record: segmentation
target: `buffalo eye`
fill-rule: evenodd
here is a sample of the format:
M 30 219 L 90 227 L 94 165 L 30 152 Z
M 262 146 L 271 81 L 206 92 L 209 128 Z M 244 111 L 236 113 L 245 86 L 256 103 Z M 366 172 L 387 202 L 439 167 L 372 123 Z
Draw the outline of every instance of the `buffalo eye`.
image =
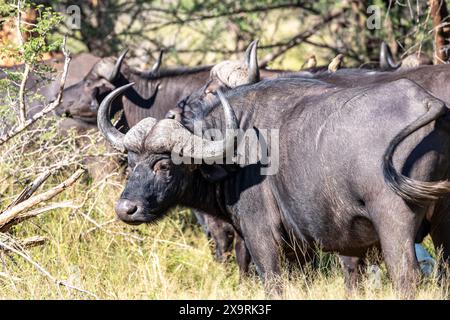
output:
M 165 172 L 169 170 L 170 169 L 170 165 L 169 160 L 165 159 L 163 160 L 159 160 L 161 161 L 156 162 L 153 168 L 153 172 L 156 173 Z

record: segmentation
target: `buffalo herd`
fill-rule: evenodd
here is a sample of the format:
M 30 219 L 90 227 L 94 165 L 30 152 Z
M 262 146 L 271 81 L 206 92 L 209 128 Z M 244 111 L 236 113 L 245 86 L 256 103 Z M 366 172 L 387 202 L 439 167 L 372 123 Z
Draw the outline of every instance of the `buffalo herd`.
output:
M 450 114 L 447 107 L 450 102 L 450 65 L 434 65 L 424 54 L 413 54 L 398 62 L 393 58 L 388 46 L 383 43 L 380 52 L 380 63 L 378 69 L 314 67 L 297 71 L 263 69 L 258 67 L 257 51 L 258 41 L 253 41 L 240 61 L 224 61 L 215 65 L 190 68 L 162 68 L 162 52 L 150 71 L 137 71 L 126 64 L 126 50 L 117 58 L 94 58 L 85 73 L 65 88 L 62 103 L 55 113 L 83 128 L 97 127 L 111 147 L 127 155 L 128 175 L 125 187 L 115 206 L 117 217 L 128 224 L 150 223 L 164 218 L 171 208 L 181 206 L 190 207 L 215 244 L 217 260 L 225 260 L 234 247 L 241 275 L 246 275 L 252 262 L 269 293 L 281 293 L 278 278 L 284 264 L 300 267 L 316 259 L 317 249 L 339 254 L 349 288 L 356 285 L 364 258 L 370 249 L 380 249 L 389 274 L 395 286 L 403 295 L 412 296 L 421 274 L 414 247 L 429 234 L 436 249 L 441 250 L 444 262 L 450 262 Z M 119 111 L 123 111 L 116 125 L 111 120 Z

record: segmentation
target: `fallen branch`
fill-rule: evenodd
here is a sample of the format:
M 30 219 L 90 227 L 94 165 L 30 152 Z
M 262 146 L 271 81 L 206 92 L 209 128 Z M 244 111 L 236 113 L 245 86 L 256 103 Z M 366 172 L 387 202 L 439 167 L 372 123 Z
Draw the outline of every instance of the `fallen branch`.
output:
M 67 201 L 65 202 L 55 203 L 44 207 L 22 213 L 18 215 L 12 220 L 11 221 L 0 228 L 0 232 L 6 232 L 13 226 L 24 221 L 37 216 L 41 214 L 52 210 L 65 208 L 69 208 L 76 209 L 81 207 L 76 205 L 74 205 L 71 201 Z
M 30 198 L 7 210 L 0 214 L 0 230 L 7 224 L 15 218 L 21 213 L 42 202 L 47 201 L 51 199 L 75 183 L 81 176 L 84 172 L 84 169 L 79 169 L 70 177 L 67 180 L 60 184 L 41 194 L 34 196 Z
M 35 114 L 32 118 L 28 119 L 14 128 L 10 131 L 0 137 L 0 146 L 6 142 L 16 136 L 20 133 L 26 129 L 38 120 L 54 110 L 61 102 L 64 87 L 66 80 L 68 69 L 69 64 L 71 59 L 69 54 L 66 50 L 66 42 L 67 38 L 65 36 L 64 39 L 62 49 L 65 59 L 63 71 L 60 83 L 59 91 L 56 99 L 45 107 L 39 112 Z
M 17 240 L 16 239 L 16 243 L 19 247 L 24 248 L 28 248 L 38 246 L 44 244 L 47 239 L 43 237 L 37 236 L 33 236 L 33 237 Z M 8 248 L 2 251 L 4 251 L 9 252 Z
M 47 240 L 45 237 L 37 236 L 27 238 L 18 240 L 20 246 L 24 248 L 28 248 L 38 246 L 44 244 Z
M 29 185 L 21 192 L 11 204 L 7 206 L 7 210 L 8 209 L 27 199 L 32 196 L 37 189 L 46 181 L 51 174 L 51 171 L 45 171 L 40 175 Z

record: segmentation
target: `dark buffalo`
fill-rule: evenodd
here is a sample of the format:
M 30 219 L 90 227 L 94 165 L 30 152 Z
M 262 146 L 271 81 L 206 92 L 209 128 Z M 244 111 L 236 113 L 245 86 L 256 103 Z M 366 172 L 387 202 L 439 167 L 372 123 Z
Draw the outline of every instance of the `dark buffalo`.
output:
M 367 85 L 387 83 L 405 78 L 413 81 L 443 101 L 450 106 L 450 89 L 447 84 L 450 82 L 450 66 L 446 65 L 438 65 L 434 66 L 426 65 L 406 68 L 406 66 L 400 68 L 395 72 L 384 72 L 359 69 L 340 69 L 336 73 L 320 72 L 313 74 L 286 74 L 283 76 L 302 77 L 307 76 L 313 79 L 321 80 L 336 86 L 350 88 Z M 359 274 L 355 271 L 361 270 L 363 265 L 363 260 L 353 257 L 341 257 L 343 266 L 348 268 L 345 271 L 346 279 L 346 283 L 349 289 L 353 290 L 359 278 Z M 431 217 L 427 217 L 421 227 L 420 231 L 417 235 L 416 242 L 420 243 L 424 238 L 433 228 L 433 222 Z
M 211 72 L 211 76 L 206 85 L 181 101 L 178 108 L 174 109 L 170 114 L 174 115 L 173 118 L 181 122 L 188 127 L 195 121 L 203 118 L 209 112 L 209 108 L 203 108 L 207 103 L 213 99 L 215 91 L 219 89 L 226 91 L 239 85 L 245 84 L 247 77 L 245 73 L 242 69 L 229 62 L 224 62 L 215 66 Z M 413 80 L 421 79 L 422 83 L 426 80 L 420 76 L 420 72 L 412 72 L 413 66 L 403 63 L 401 68 L 394 74 L 386 72 L 385 73 L 364 69 L 343 69 L 330 72 L 328 67 L 317 67 L 308 69 L 293 73 L 275 70 L 273 71 L 262 71 L 262 78 L 270 79 L 276 77 L 311 77 L 326 81 L 338 86 L 351 87 L 379 83 L 383 83 L 404 78 L 406 71 L 410 70 L 409 74 L 415 74 L 410 78 Z M 352 290 L 358 277 L 354 271 L 361 265 L 363 261 L 354 257 L 341 257 L 343 265 L 346 269 L 344 272 L 346 276 L 346 284 Z M 417 243 L 421 242 L 428 231 L 426 222 L 420 234 L 417 238 Z M 415 55 L 411 55 L 407 61 L 412 61 Z M 241 270 L 249 268 L 240 264 Z M 256 48 L 255 41 L 252 45 Z M 426 61 L 416 63 L 427 63 Z
M 213 141 L 197 136 L 175 120 L 144 119 L 124 136 L 112 126 L 107 116 L 111 101 L 128 87 L 117 89 L 102 102 L 99 113 L 99 128 L 111 144 L 128 150 L 131 171 L 126 187 L 116 205 L 116 212 L 122 221 L 134 224 L 155 221 L 162 218 L 168 209 L 176 205 L 183 205 L 201 210 L 209 214 L 227 218 L 243 238 L 260 275 L 269 286 L 280 272 L 281 254 L 295 251 L 296 261 L 307 260 L 317 244 L 324 250 L 350 256 L 361 256 L 374 246 L 381 246 L 389 272 L 397 287 L 411 293 L 419 272 L 414 250 L 414 240 L 426 214 L 439 222 L 431 234 L 436 246 L 444 248 L 444 259 L 449 257 L 449 237 L 450 217 L 446 208 L 450 203 L 447 195 L 450 189 L 448 182 L 422 182 L 448 180 L 449 132 L 446 123 L 440 119 L 449 115 L 445 104 L 408 79 L 356 88 L 344 89 L 317 80 L 294 78 L 285 78 L 265 81 L 229 91 L 227 99 L 235 109 L 236 115 L 222 96 L 223 112 L 218 101 L 205 105 L 203 110 L 209 110 L 202 120 L 203 128 L 217 128 L 226 132 L 224 140 Z M 235 151 L 234 138 L 228 131 L 238 128 L 262 134 L 265 129 L 279 129 L 279 169 L 274 175 L 262 175 L 261 170 L 266 167 L 261 161 L 240 165 L 213 163 Z M 182 153 L 184 158 L 202 160 L 199 164 L 175 164 L 173 156 Z M 269 155 L 275 156 L 277 149 L 267 142 L 273 139 L 263 135 L 258 141 L 260 146 L 269 145 Z
M 187 95 L 205 83 L 209 76 L 211 66 L 191 68 L 160 69 L 162 54 L 151 70 L 147 72 L 135 70 L 123 62 L 126 51 L 116 60 L 111 57 L 102 59 L 97 63 L 83 80 L 66 89 L 64 93 L 63 107 L 68 116 L 76 117 L 96 124 L 97 113 L 99 102 L 110 92 L 117 87 L 131 82 L 135 83 L 135 88 L 127 93 L 120 103 L 116 105 L 113 111 L 123 110 L 127 126 L 131 127 L 144 118 L 150 116 L 158 118 L 163 118 L 169 109 L 169 105 L 174 107 L 180 97 Z
M 247 48 L 243 61 L 227 60 L 217 64 L 211 69 L 210 76 L 205 85 L 193 92 L 178 103 L 178 106 L 167 113 L 166 118 L 173 119 L 187 124 L 191 123 L 197 119 L 201 119 L 207 111 L 203 106 L 214 100 L 217 90 L 226 91 L 244 85 L 253 84 L 258 82 L 263 79 L 273 79 L 287 72 L 283 70 L 259 69 L 258 65 L 257 52 L 258 40 L 254 40 Z M 207 222 L 207 227 L 211 232 L 212 238 L 216 239 L 216 244 L 222 244 L 216 247 L 216 252 L 223 252 L 227 255 L 234 240 L 235 243 L 235 253 L 241 276 L 245 276 L 249 270 L 249 265 L 251 261 L 249 253 L 245 246 L 245 242 L 238 233 L 230 231 L 233 229 L 231 225 L 212 216 L 206 216 L 200 219 L 200 215 L 196 214 L 198 219 Z
M 64 91 L 63 112 L 73 119 L 69 121 L 81 121 L 86 125 L 96 123 L 98 104 L 108 93 L 116 87 L 131 82 L 135 83 L 134 89 L 127 92 L 122 100 L 114 105 L 112 109 L 112 114 L 123 108 L 126 127 L 132 127 L 141 120 L 147 117 L 162 118 L 175 106 L 180 99 L 203 87 L 205 83 L 210 83 L 210 74 L 212 66 L 189 68 L 160 69 L 162 54 L 150 72 L 143 72 L 135 70 L 127 66 L 123 61 L 126 53 L 125 51 L 117 60 L 110 58 L 104 58 L 97 63 L 83 80 Z M 216 245 L 216 256 L 220 262 L 226 259 L 234 242 L 238 263 L 243 274 L 248 270 L 248 256 L 244 243 L 239 237 L 234 241 L 234 232 L 232 226 L 224 221 L 213 217 L 205 217 L 199 212 L 194 212 L 199 221 L 203 222 L 208 234 L 213 238 Z M 228 81 L 228 85 L 232 86 L 259 81 L 259 71 L 256 58 L 256 41 L 248 47 L 244 61 L 228 61 L 221 64 L 231 68 L 235 71 Z M 262 70 L 265 76 L 275 72 Z M 168 118 L 174 115 L 169 113 Z
M 45 65 L 54 69 L 55 73 L 50 73 L 50 72 L 39 75 L 32 72 L 29 76 L 26 85 L 27 94 L 36 93 L 42 96 L 41 99 L 30 99 L 29 103 L 30 113 L 37 113 L 33 109 L 37 108 L 37 110 L 42 109 L 43 104 L 47 104 L 54 100 L 57 96 L 64 63 L 64 58 L 60 57 L 44 61 Z M 100 58 L 88 53 L 81 53 L 73 56 L 70 63 L 65 84 L 65 88 L 69 87 L 83 79 L 97 62 L 101 59 Z M 4 68 L 0 68 L 0 79 L 7 77 L 7 72 L 23 72 L 24 65 L 19 65 L 17 66 Z
M 56 58 L 45 61 L 44 64 L 54 69 L 54 73 L 49 72 L 42 74 L 30 73 L 26 85 L 26 101 L 28 109 L 27 118 L 30 118 L 38 112 L 47 104 L 55 100 L 59 92 L 60 80 L 64 63 L 64 58 Z M 74 55 L 69 66 L 65 84 L 65 88 L 77 83 L 85 77 L 91 69 L 94 64 L 98 62 L 101 58 L 88 53 Z M 6 78 L 8 72 L 22 72 L 24 67 L 22 64 L 14 67 L 4 68 L 0 68 L 0 79 Z M 54 113 L 61 114 L 61 107 L 58 106 Z M 84 126 L 84 124 L 79 125 Z M 74 125 L 75 123 L 70 124 Z

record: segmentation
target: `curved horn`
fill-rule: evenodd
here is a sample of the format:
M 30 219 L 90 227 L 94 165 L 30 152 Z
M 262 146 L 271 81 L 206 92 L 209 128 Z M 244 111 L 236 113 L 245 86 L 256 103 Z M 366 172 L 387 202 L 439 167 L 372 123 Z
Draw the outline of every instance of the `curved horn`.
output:
M 118 77 L 120 73 L 121 66 L 126 55 L 129 49 L 127 48 L 121 53 L 116 62 L 114 68 L 109 76 L 107 80 L 110 82 L 114 82 Z
M 158 72 L 160 67 L 161 67 L 162 61 L 163 56 L 164 52 L 162 49 L 160 52 L 157 60 L 152 67 L 151 71 L 149 72 L 153 74 Z
M 118 88 L 117 88 L 110 93 L 103 99 L 98 110 L 97 122 L 99 130 L 104 137 L 111 145 L 114 148 L 120 152 L 125 152 L 126 150 L 124 146 L 123 141 L 125 135 L 112 125 L 110 118 L 110 113 L 111 105 L 115 98 L 121 94 L 135 83 L 130 83 Z
M 395 63 L 390 49 L 388 45 L 384 42 L 382 42 L 380 52 L 380 59 L 379 64 L 380 62 L 380 68 L 383 70 L 395 70 L 399 68 L 401 64 L 401 62 Z
M 225 123 L 226 131 L 224 140 L 213 141 L 205 139 L 194 134 L 179 122 L 172 119 L 164 119 L 159 121 L 153 129 L 151 135 L 146 142 L 146 149 L 156 153 L 173 152 L 192 159 L 196 159 L 208 161 L 220 161 L 228 155 L 234 155 L 234 144 L 235 130 L 238 129 L 238 122 L 232 109 L 220 90 L 216 90 L 223 107 L 225 115 Z
M 192 139 L 188 145 L 182 147 L 182 153 L 185 155 L 189 155 L 195 159 L 202 159 L 206 161 L 214 161 L 223 159 L 228 154 L 234 155 L 234 142 L 235 132 L 238 128 L 238 122 L 235 114 L 233 110 L 220 89 L 218 89 L 217 93 L 223 107 L 225 118 L 225 140 L 213 141 L 203 139 L 189 132 L 190 138 Z M 203 146 L 200 150 L 194 146 Z
M 228 131 L 234 131 L 239 128 L 237 119 L 233 109 L 232 108 L 224 95 L 220 89 L 218 89 L 217 92 L 219 98 L 222 105 L 225 116 L 226 136 L 224 144 L 225 151 L 230 151 L 230 152 L 234 151 L 234 137 L 233 132 Z
M 248 47 L 245 53 L 245 62 L 247 66 L 248 74 L 248 78 L 247 83 L 249 84 L 258 82 L 260 79 L 260 75 L 257 57 L 257 52 L 258 40 L 254 40 Z

